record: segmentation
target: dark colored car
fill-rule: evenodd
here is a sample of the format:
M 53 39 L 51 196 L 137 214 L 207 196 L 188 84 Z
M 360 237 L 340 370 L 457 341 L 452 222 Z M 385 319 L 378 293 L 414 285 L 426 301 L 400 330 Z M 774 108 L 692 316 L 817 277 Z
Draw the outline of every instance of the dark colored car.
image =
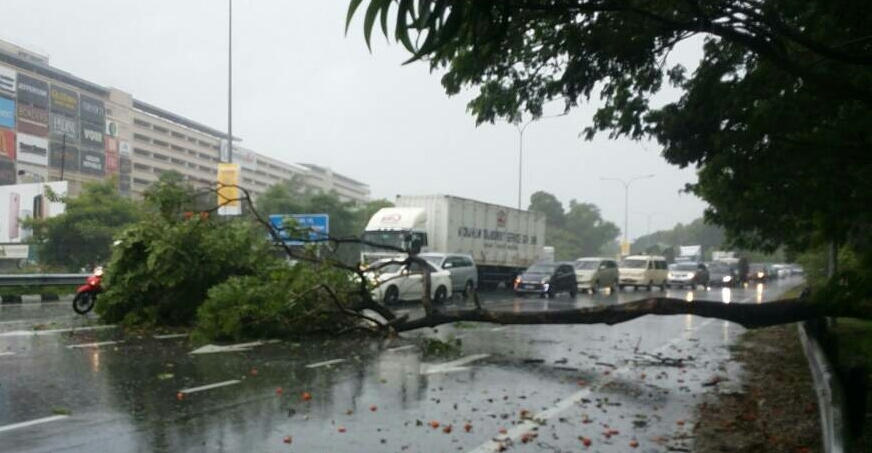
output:
M 713 262 L 708 267 L 710 280 L 709 281 L 709 287 L 728 287 L 730 288 L 738 286 L 741 282 L 738 272 L 734 267 L 727 263 L 717 262 Z
M 772 275 L 770 269 L 766 264 L 760 263 L 754 263 L 749 265 L 749 270 L 747 276 L 747 281 L 750 283 L 765 283 L 770 280 L 778 277 Z
M 536 263 L 529 268 L 522 274 L 515 279 L 514 286 L 515 293 L 519 295 L 528 294 L 538 294 L 552 298 L 558 293 L 563 292 L 569 293 L 570 297 L 575 297 L 577 290 L 577 284 L 575 271 L 573 263 L 558 262 Z

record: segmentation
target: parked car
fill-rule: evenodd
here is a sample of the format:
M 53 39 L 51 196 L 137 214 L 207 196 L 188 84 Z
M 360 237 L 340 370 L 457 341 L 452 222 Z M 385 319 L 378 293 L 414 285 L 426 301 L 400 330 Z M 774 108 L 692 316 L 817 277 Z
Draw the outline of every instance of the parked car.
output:
M 409 263 L 405 264 L 391 263 L 389 259 L 377 260 L 369 266 L 370 270 L 366 274 L 375 286 L 371 294 L 375 300 L 381 300 L 388 304 L 406 300 L 420 300 L 423 296 L 423 276 L 424 268 L 419 263 Z M 431 300 L 435 303 L 443 302 L 452 295 L 452 285 L 449 270 L 439 269 L 428 262 L 431 281 Z
M 633 287 L 637 289 L 641 287 L 647 287 L 649 291 L 655 286 L 659 286 L 664 291 L 667 281 L 668 268 L 666 260 L 663 256 L 643 255 L 629 256 L 622 260 L 619 266 L 619 288 Z
M 558 293 L 563 292 L 569 293 L 570 297 L 575 297 L 578 289 L 575 270 L 572 263 L 562 262 L 541 262 L 533 265 L 515 279 L 514 286 L 515 293 L 519 295 L 528 294 L 538 294 L 552 298 Z
M 452 292 L 460 292 L 464 297 L 468 297 L 478 285 L 478 270 L 471 255 L 464 254 L 434 253 L 420 253 L 418 256 L 426 260 L 438 268 L 446 270 L 450 273 Z
M 725 287 L 730 288 L 739 285 L 741 280 L 735 267 L 723 262 L 713 262 L 708 266 L 709 274 L 709 287 Z
M 619 278 L 618 266 L 616 261 L 608 258 L 590 257 L 576 259 L 574 266 L 578 290 L 589 290 L 593 293 L 598 292 L 600 288 L 607 287 L 617 289 Z
M 700 285 L 704 287 L 708 287 L 710 276 L 708 269 L 703 263 L 686 262 L 676 263 L 674 270 L 669 270 L 667 277 L 667 288 L 674 287 L 681 287 L 688 286 L 693 289 Z
M 761 263 L 753 263 L 749 265 L 749 270 L 747 276 L 747 281 L 750 283 L 765 283 L 775 278 L 776 278 L 772 273 L 768 265 Z

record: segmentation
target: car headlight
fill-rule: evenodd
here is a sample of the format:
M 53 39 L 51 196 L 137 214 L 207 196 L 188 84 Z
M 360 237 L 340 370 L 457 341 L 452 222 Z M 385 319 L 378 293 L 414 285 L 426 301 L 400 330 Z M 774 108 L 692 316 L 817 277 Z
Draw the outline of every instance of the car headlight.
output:
M 731 282 L 732 280 L 732 276 L 724 276 L 722 279 L 723 282 Z
M 543 285 L 551 283 L 550 282 L 550 278 L 546 278 L 548 277 L 541 279 L 541 282 Z
M 764 276 L 764 272 L 758 272 L 757 275 L 758 278 L 763 278 Z
M 693 272 L 692 272 L 688 274 L 688 278 L 691 279 L 695 278 L 696 274 Z

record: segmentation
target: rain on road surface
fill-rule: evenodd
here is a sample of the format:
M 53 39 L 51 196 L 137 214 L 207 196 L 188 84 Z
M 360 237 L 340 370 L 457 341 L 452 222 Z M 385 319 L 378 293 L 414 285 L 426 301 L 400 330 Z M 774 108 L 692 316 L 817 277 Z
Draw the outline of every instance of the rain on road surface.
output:
M 729 359 L 729 347 L 744 329 L 728 322 L 691 316 L 646 317 L 615 326 L 454 324 L 407 333 L 395 340 L 340 339 L 296 342 L 286 341 L 245 344 L 230 348 L 196 348 L 184 336 L 156 337 L 125 336 L 119 328 L 99 325 L 97 317 L 75 317 L 68 303 L 0 306 L 0 445 L 3 452 L 91 452 L 100 451 L 161 452 L 436 452 L 549 451 L 652 452 L 691 448 L 694 407 L 707 392 L 738 390 L 741 372 Z M 483 295 L 487 309 L 538 310 L 616 303 L 640 298 L 641 293 L 562 296 L 552 300 L 495 293 Z M 668 290 L 669 296 L 750 304 L 771 300 L 800 281 L 787 280 L 760 288 L 704 291 Z M 460 340 L 462 355 L 443 358 L 425 357 L 423 339 Z

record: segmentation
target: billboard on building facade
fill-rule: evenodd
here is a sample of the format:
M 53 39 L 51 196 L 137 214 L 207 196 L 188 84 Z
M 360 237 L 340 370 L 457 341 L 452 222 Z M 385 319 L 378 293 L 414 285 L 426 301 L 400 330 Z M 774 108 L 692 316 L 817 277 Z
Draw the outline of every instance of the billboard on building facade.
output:
M 17 94 L 18 102 L 28 104 L 41 109 L 48 110 L 49 106 L 49 83 L 23 74 L 18 74 L 17 85 Z
M 253 171 L 257 171 L 257 167 L 256 152 L 246 149 L 234 148 L 232 154 L 234 163 L 239 163 L 242 169 Z
M 15 125 L 15 101 L 4 97 L 0 97 L 0 127 L 4 127 L 14 129 Z
M 0 186 L 0 243 L 19 243 L 27 240 L 31 235 L 31 231 L 23 225 L 22 220 L 29 218 L 46 218 L 61 214 L 65 209 L 65 203 L 50 201 L 47 195 L 46 186 L 58 195 L 66 195 L 68 184 L 64 181 L 47 183 L 19 184 Z
M 95 123 L 100 125 L 99 130 L 104 130 L 103 124 L 105 123 L 105 107 L 103 101 L 89 97 L 84 95 L 80 95 L 79 102 L 79 115 L 81 120 Z
M 115 175 L 119 173 L 119 156 L 116 151 L 105 150 L 105 171 L 107 175 Z
M 102 127 L 96 124 L 85 121 L 80 121 L 81 139 L 81 144 L 93 147 L 99 149 L 103 149 L 105 146 L 104 137 Z
M 66 171 L 70 171 L 77 172 L 79 163 L 79 150 L 77 146 L 68 143 L 64 145 L 62 142 L 56 141 L 51 141 L 49 147 L 49 166 L 52 168 L 59 169 L 63 168 Z
M 85 149 L 81 149 L 79 155 L 79 170 L 81 173 L 98 176 L 105 176 L 105 158 L 103 153 L 101 152 Z
M 14 98 L 16 94 L 16 79 L 17 71 L 5 66 L 0 66 L 0 95 L 5 96 L 10 98 Z
M 59 86 L 51 85 L 49 90 L 50 100 L 50 108 L 52 113 L 63 113 L 67 115 L 75 117 L 78 116 L 78 94 L 75 92 Z
M 16 158 L 16 133 L 12 130 L 0 128 L 0 157 L 14 161 Z
M 49 113 L 47 110 L 22 103 L 19 101 L 16 106 L 17 114 L 17 127 L 19 131 L 27 134 L 45 137 L 48 136 Z
M 52 137 L 60 140 L 65 136 L 67 142 L 77 142 L 79 137 L 79 129 L 77 120 L 60 114 L 50 113 L 50 132 Z
M 44 138 L 19 133 L 17 136 L 17 161 L 24 162 L 45 167 L 48 165 L 48 140 Z
M 17 183 L 17 173 L 15 163 L 16 162 L 5 157 L 0 157 L 0 185 L 9 185 Z

